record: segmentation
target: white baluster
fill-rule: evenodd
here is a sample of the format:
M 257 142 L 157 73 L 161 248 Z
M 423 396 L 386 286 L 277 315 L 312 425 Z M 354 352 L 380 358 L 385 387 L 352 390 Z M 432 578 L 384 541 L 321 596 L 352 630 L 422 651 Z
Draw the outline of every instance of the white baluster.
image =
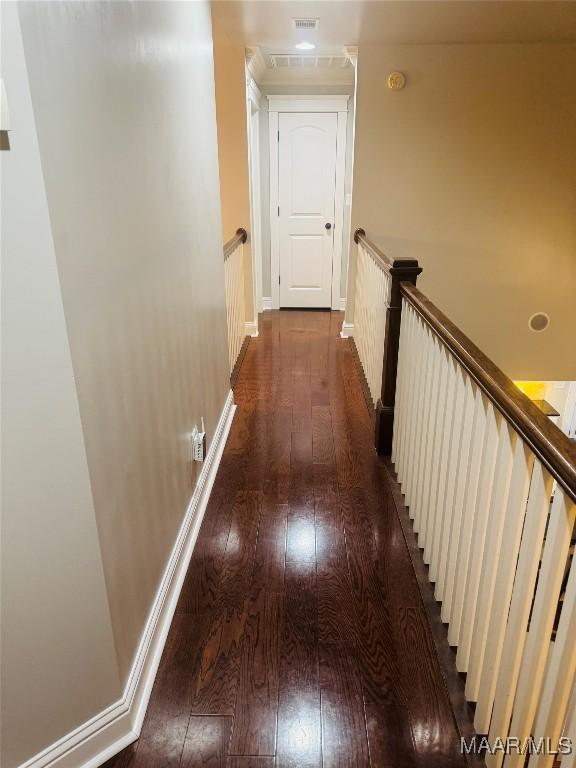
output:
M 464 597 L 460 639 L 456 659 L 457 669 L 461 672 L 467 672 L 472 638 L 473 620 L 475 613 L 488 516 L 489 504 L 492 492 L 496 459 L 500 442 L 501 417 L 489 402 L 487 413 L 487 424 L 481 460 L 481 465 L 477 501 L 475 506 L 472 531 L 472 539 L 474 546 L 471 550 L 466 575 L 466 581 Z
M 400 480 L 399 462 L 403 437 L 405 426 L 405 404 L 407 384 L 405 374 L 406 350 L 408 331 L 408 324 L 409 320 L 406 303 L 403 300 L 402 305 L 397 376 L 397 378 L 394 427 L 391 459 L 395 466 L 399 482 Z
M 423 351 L 426 329 L 425 325 L 419 316 L 415 312 L 415 333 L 412 354 L 410 375 L 414 377 L 414 383 L 412 395 L 410 425 L 408 439 L 407 468 L 407 479 L 403 489 L 405 496 L 406 504 L 409 508 L 410 518 L 415 517 L 411 504 L 414 488 L 415 469 L 419 434 L 421 392 L 423 384 L 425 359 Z
M 434 498 L 433 513 L 434 523 L 431 530 L 432 538 L 428 542 L 428 549 L 425 553 L 425 562 L 430 563 L 430 578 L 434 583 L 437 577 L 441 543 L 442 526 L 448 479 L 448 459 L 450 454 L 457 375 L 457 369 L 454 359 L 448 354 L 446 393 L 446 406 L 442 428 L 442 439 L 439 458 L 437 491 Z
M 515 446 L 512 473 L 507 502 L 502 521 L 501 543 L 491 542 L 489 555 L 493 558 L 491 566 L 495 572 L 491 606 L 487 603 L 477 617 L 477 626 L 475 630 L 479 635 L 483 634 L 482 642 L 485 646 L 481 677 L 478 682 L 477 706 L 475 713 L 475 725 L 479 733 L 488 733 L 489 729 L 496 684 L 502 653 L 506 623 L 509 612 L 521 538 L 528 502 L 529 493 L 534 464 L 534 456 L 519 437 Z
M 440 544 L 440 557 L 435 592 L 436 600 L 444 600 L 444 588 L 446 581 L 446 572 L 448 568 L 448 551 L 452 535 L 454 508 L 454 497 L 456 493 L 456 482 L 457 476 L 456 472 L 461 449 L 462 431 L 462 423 L 464 419 L 464 399 L 466 392 L 464 381 L 464 372 L 458 364 L 456 368 L 456 396 L 454 400 L 454 416 L 452 422 L 452 435 L 450 441 L 450 451 L 446 468 L 446 491 L 444 505 L 444 514 Z
M 576 507 L 558 487 L 555 493 L 549 520 L 529 629 L 522 659 L 511 724 L 510 733 L 522 740 L 528 738 L 532 732 L 536 713 L 541 694 L 551 643 L 552 631 L 576 515 Z M 506 768 L 519 768 L 524 762 L 523 756 L 511 755 L 506 758 L 505 764 Z M 573 636 L 570 641 L 574 644 Z
M 552 750 L 556 750 L 569 709 L 570 702 L 573 691 L 576 673 L 576 558 L 572 557 L 570 570 L 562 603 L 560 618 L 555 639 L 550 648 L 550 659 L 547 667 L 533 732 L 536 743 L 542 738 L 549 739 Z M 530 757 L 529 768 L 551 768 L 555 758 L 550 754 Z M 575 739 L 572 747 L 576 749 L 576 733 L 572 732 L 571 737 Z M 562 493 L 559 489 L 555 493 Z
M 468 568 L 469 562 L 475 511 L 480 481 L 480 473 L 483 462 L 483 455 L 488 423 L 488 400 L 478 388 L 475 397 L 475 427 L 470 462 L 470 469 L 466 487 L 465 497 L 457 555 L 455 574 L 455 585 L 448 636 L 449 644 L 456 647 L 459 643 L 464 606 Z
M 436 358 L 438 350 L 438 344 L 435 336 L 427 327 L 426 344 L 425 381 L 423 393 L 421 418 L 419 424 L 419 447 L 414 497 L 413 501 L 415 520 L 416 524 L 415 529 L 419 535 L 419 544 L 422 546 L 425 511 L 423 492 L 425 480 L 425 470 L 427 459 L 427 448 L 431 435 L 430 425 L 433 399 L 434 376 L 437 363 Z
M 442 354 L 441 344 L 433 334 L 431 341 L 432 346 L 431 355 L 431 382 L 428 414 L 423 427 L 423 443 L 424 459 L 422 475 L 418 490 L 418 507 L 422 509 L 420 531 L 421 540 L 425 540 L 430 507 L 430 487 L 437 469 L 433 464 L 432 460 L 434 452 L 433 447 L 439 436 L 437 429 L 437 415 L 439 407 L 443 405 L 444 398 L 440 390 Z
M 518 439 L 516 433 L 503 418 L 500 425 L 499 444 L 494 476 L 487 517 L 485 535 L 481 541 L 476 544 L 479 564 L 478 592 L 474 614 L 470 616 L 472 623 L 472 633 L 470 649 L 470 658 L 466 683 L 466 696 L 469 701 L 477 701 L 480 679 L 484 657 L 487 628 L 487 619 L 491 611 L 498 556 L 499 558 L 503 523 L 508 500 L 516 445 Z
M 444 425 L 451 414 L 451 404 L 448 399 L 448 382 L 451 369 L 448 351 L 442 343 L 440 347 L 440 376 L 439 390 L 440 398 L 436 422 L 436 436 L 432 450 L 432 462 L 434 469 L 431 479 L 430 489 L 428 519 L 426 525 L 424 540 L 424 551 L 423 555 L 425 562 L 430 563 L 436 522 L 436 503 L 441 466 L 442 447 L 444 442 Z
M 476 413 L 475 404 L 475 395 L 476 391 L 472 381 L 468 375 L 464 374 L 463 414 L 460 447 L 458 455 L 458 464 L 455 472 L 456 478 L 456 484 L 453 513 L 446 558 L 446 565 L 443 575 L 443 588 L 441 616 L 443 622 L 450 623 L 451 617 L 458 547 L 459 545 L 464 505 L 465 492 L 469 476 L 470 468 L 469 464 L 472 444 L 474 437 L 475 417 Z
M 534 466 L 517 564 L 513 562 L 515 572 L 511 600 L 502 645 L 502 652 L 494 694 L 494 702 L 489 734 L 490 741 L 494 742 L 497 738 L 504 739 L 508 736 L 510 720 L 517 689 L 520 667 L 527 636 L 528 617 L 530 613 L 542 550 L 544 534 L 549 511 L 553 479 L 537 460 Z M 504 759 L 501 753 L 487 756 L 486 761 L 488 768 L 500 768 Z

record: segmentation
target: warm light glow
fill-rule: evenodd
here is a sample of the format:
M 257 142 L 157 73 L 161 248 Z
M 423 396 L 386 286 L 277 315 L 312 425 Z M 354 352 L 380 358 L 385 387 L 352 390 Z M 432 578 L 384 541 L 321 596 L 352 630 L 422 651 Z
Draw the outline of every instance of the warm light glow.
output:
M 315 558 L 315 548 L 316 544 L 315 537 L 315 525 L 309 521 L 302 520 L 292 522 L 292 529 L 289 543 L 291 556 L 301 560 L 309 560 Z
M 546 382 L 536 381 L 515 381 L 514 383 L 518 389 L 519 389 L 528 397 L 532 400 L 540 400 L 545 399 L 546 386 Z
M 295 45 L 295 48 L 301 50 L 311 50 L 315 49 L 316 46 L 312 43 L 305 41 L 303 41 Z

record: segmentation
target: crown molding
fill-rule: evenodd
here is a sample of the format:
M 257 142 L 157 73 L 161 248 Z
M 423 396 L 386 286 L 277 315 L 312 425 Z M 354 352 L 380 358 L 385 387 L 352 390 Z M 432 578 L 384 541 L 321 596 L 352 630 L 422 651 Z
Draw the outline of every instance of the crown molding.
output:
M 358 46 L 347 46 L 343 49 L 345 55 L 352 64 L 354 68 L 357 66 L 358 58 Z
M 259 48 L 255 46 L 249 46 L 245 48 L 246 65 L 249 73 L 256 83 L 260 85 L 267 70 L 266 62 Z

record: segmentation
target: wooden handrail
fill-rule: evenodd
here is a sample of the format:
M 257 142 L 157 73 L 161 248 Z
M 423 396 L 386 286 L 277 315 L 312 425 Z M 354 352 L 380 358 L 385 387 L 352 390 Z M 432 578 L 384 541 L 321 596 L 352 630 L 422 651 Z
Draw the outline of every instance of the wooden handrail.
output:
M 487 357 L 466 335 L 411 283 L 401 282 L 401 293 L 432 330 L 438 336 L 503 416 L 563 488 L 572 500 L 576 501 L 576 449 L 567 436 L 522 392 L 516 387 L 510 378 Z
M 248 235 L 247 231 L 243 228 L 238 228 L 234 236 L 226 243 L 225 243 L 223 248 L 224 262 L 232 254 L 241 243 L 246 243 Z
M 418 261 L 410 258 L 401 258 L 393 259 L 386 254 L 375 245 L 366 235 L 365 230 L 361 228 L 357 228 L 354 233 L 354 240 L 356 244 L 361 244 L 384 270 L 393 274 L 398 274 L 403 270 L 409 270 L 412 275 L 416 269 L 416 275 L 421 273 L 422 269 L 418 265 Z

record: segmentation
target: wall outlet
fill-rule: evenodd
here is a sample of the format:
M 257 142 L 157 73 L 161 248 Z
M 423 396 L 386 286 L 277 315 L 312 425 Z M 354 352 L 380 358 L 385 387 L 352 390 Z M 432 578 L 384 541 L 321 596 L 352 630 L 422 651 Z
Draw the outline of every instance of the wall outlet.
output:
M 194 426 L 191 436 L 192 456 L 193 460 L 199 462 L 203 462 L 206 455 L 206 435 L 204 427 L 204 422 L 202 417 L 202 431 L 198 430 L 197 426 Z

